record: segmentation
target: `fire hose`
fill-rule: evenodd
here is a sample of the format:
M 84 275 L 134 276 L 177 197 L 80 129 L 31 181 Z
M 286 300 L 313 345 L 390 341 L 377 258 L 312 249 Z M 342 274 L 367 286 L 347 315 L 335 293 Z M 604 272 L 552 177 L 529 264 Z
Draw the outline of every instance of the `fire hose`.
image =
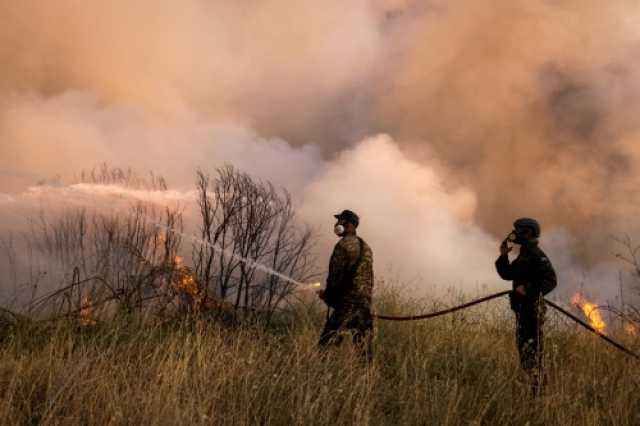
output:
M 504 291 L 493 294 L 450 308 L 426 314 L 407 316 L 394 316 L 374 314 L 373 317 L 377 319 L 391 321 L 411 321 L 427 319 L 451 313 L 471 307 L 509 294 L 512 291 Z M 599 332 L 594 328 L 563 308 L 548 300 L 544 299 L 547 304 L 556 310 L 596 335 L 617 349 L 636 359 L 640 360 L 640 355 L 634 352 L 607 336 Z
M 447 309 L 426 314 L 411 316 L 391 316 L 374 314 L 373 317 L 378 319 L 392 321 L 410 321 L 426 319 L 435 317 L 451 313 L 468 308 L 475 305 L 486 302 L 490 300 L 504 296 L 510 293 L 510 291 L 504 291 L 497 293 L 478 299 Z

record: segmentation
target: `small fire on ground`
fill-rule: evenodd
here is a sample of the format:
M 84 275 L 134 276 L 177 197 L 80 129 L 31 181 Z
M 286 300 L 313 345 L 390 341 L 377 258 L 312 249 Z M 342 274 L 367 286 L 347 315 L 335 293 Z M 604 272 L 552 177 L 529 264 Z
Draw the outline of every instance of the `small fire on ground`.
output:
M 625 330 L 628 335 L 636 337 L 638 334 L 638 330 L 636 326 L 632 324 L 628 324 L 625 326 Z
M 97 322 L 93 314 L 93 309 L 91 300 L 89 296 L 85 295 L 82 299 L 81 304 L 81 308 L 79 312 L 79 324 L 84 327 L 89 326 L 93 326 L 97 324 Z
M 198 308 L 202 302 L 202 294 L 190 269 L 184 265 L 182 257 L 176 255 L 175 262 L 176 268 L 178 272 L 177 286 L 179 290 L 187 294 L 191 299 L 194 308 Z
M 582 311 L 592 327 L 598 332 L 602 334 L 606 334 L 605 333 L 606 324 L 602 317 L 599 309 L 597 305 L 589 301 L 580 293 L 576 293 L 571 299 L 571 304 L 577 307 Z

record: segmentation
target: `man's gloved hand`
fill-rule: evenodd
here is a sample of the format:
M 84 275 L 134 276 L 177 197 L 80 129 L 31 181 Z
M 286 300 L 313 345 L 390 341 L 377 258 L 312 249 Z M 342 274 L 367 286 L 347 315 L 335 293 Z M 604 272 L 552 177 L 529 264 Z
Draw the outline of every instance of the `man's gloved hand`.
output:
M 509 297 L 511 309 L 517 312 L 521 309 L 522 304 L 526 295 L 526 289 L 524 285 L 518 285 L 514 290 L 509 293 Z
M 512 247 L 509 247 L 507 243 L 507 239 L 504 239 L 500 246 L 500 252 L 501 256 L 507 255 L 508 253 L 512 251 Z

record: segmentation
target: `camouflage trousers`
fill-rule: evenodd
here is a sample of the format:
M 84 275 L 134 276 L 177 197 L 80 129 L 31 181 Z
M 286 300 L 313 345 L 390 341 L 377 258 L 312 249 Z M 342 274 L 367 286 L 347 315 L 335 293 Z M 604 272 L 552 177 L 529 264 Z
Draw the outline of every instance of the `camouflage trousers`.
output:
M 522 306 L 516 313 L 516 341 L 518 349 L 521 367 L 530 376 L 535 393 L 542 384 L 543 378 L 543 358 L 544 352 L 543 327 L 545 319 L 546 308 L 542 300 L 531 305 Z
M 371 313 L 369 309 L 360 307 L 346 307 L 335 309 L 329 317 L 326 322 L 318 343 L 321 349 L 325 349 L 330 345 L 340 346 L 345 336 L 348 336 L 361 357 L 371 361 L 373 355 L 372 348 L 373 326 L 373 321 Z

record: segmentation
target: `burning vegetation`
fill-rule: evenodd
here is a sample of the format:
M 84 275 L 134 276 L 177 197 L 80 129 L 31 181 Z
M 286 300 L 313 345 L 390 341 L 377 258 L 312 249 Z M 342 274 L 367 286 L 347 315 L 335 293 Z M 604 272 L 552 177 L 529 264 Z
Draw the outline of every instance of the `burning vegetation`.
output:
M 638 335 L 638 330 L 636 326 L 632 324 L 627 324 L 625 327 L 625 329 L 626 333 L 630 336 L 637 337 Z
M 82 299 L 81 304 L 81 308 L 78 314 L 78 320 L 80 325 L 84 327 L 93 326 L 97 325 L 97 321 L 94 316 L 94 310 L 91 299 L 87 294 Z
M 595 304 L 587 300 L 584 295 L 580 293 L 577 293 L 572 296 L 571 300 L 571 304 L 579 308 L 595 330 L 600 333 L 605 334 L 605 330 L 607 325 L 603 319 L 600 311 L 598 305 Z
M 184 265 L 183 257 L 179 256 L 175 256 L 175 266 L 177 274 L 177 278 L 175 284 L 179 295 L 186 303 L 192 311 L 196 311 L 200 309 L 203 301 L 203 295 L 196 281 L 190 268 Z
M 198 202 L 203 225 L 191 248 L 184 245 L 180 213 L 169 209 L 162 214 L 138 207 L 121 215 L 68 213 L 57 220 L 42 221 L 38 230 L 42 235 L 30 234 L 33 251 L 60 262 L 61 269 L 74 271 L 60 292 L 31 304 L 27 314 L 39 314 L 38 306 L 52 306 L 51 311 L 84 327 L 107 323 L 109 311 L 154 313 L 164 321 L 185 318 L 205 327 L 145 329 L 140 335 L 162 332 L 155 339 L 140 339 L 140 344 L 120 346 L 120 337 L 103 351 L 71 351 L 67 364 L 52 361 L 50 354 L 65 351 L 48 349 L 39 354 L 45 361 L 33 364 L 47 374 L 52 371 L 63 379 L 76 369 L 76 377 L 83 378 L 83 368 L 101 368 L 99 387 L 80 382 L 63 389 L 46 389 L 52 396 L 62 392 L 59 405 L 38 403 L 6 404 L 0 408 L 18 420 L 31 420 L 34 409 L 51 407 L 52 416 L 68 416 L 69 407 L 84 407 L 87 399 L 101 403 L 92 411 L 100 423 L 167 422 L 166 407 L 175 409 L 173 423 L 193 424 L 234 422 L 224 417 L 230 400 L 238 407 L 252 407 L 246 417 L 277 419 L 278 423 L 307 422 L 363 424 L 362 417 L 342 418 L 358 410 L 386 424 L 464 421 L 497 424 L 523 423 L 524 416 L 537 416 L 540 407 L 525 403 L 522 410 L 512 410 L 513 394 L 524 400 L 526 392 L 513 382 L 512 348 L 503 344 L 509 340 L 490 333 L 472 315 L 463 321 L 432 321 L 427 328 L 411 324 L 404 328 L 380 324 L 376 342 L 379 353 L 375 366 L 365 374 L 327 375 L 327 370 L 317 367 L 326 361 L 315 349 L 318 312 L 278 311 L 277 324 L 288 324 L 287 332 L 272 336 L 267 326 L 250 333 L 223 326 L 246 315 L 269 314 L 292 300 L 292 284 L 311 290 L 323 287 L 312 272 L 309 250 L 313 242 L 309 231 L 296 229 L 289 198 L 279 198 L 269 185 L 260 185 L 231 169 L 224 169 L 216 180 L 200 174 Z M 581 387 L 591 372 L 615 356 L 605 350 L 587 351 L 584 338 L 571 339 L 571 349 L 582 361 L 568 364 L 557 348 L 564 347 L 559 335 L 551 335 L 549 391 L 554 403 L 544 407 L 539 424 L 581 424 L 567 421 L 566 410 L 557 410 L 556 395 L 567 394 L 567 406 L 574 410 L 574 401 L 588 401 L 593 394 L 606 395 L 635 386 L 623 362 L 612 363 L 617 372 L 611 379 L 596 382 L 597 389 Z M 6 393 L 15 400 L 36 394 L 21 392 L 32 387 L 31 376 L 24 373 L 24 358 L 14 356 L 20 351 L 12 349 L 1 354 L 16 373 L 12 380 L 22 385 Z M 578 293 L 571 300 L 604 339 L 606 327 L 599 306 Z M 146 400 L 146 407 L 109 400 L 122 389 L 131 389 L 134 394 L 163 396 Z M 379 286 L 377 304 L 382 310 L 395 305 L 400 312 L 416 308 L 414 304 L 399 304 L 397 296 Z M 637 394 L 622 392 L 614 413 L 624 419 L 636 407 Z M 355 372 L 361 368 L 346 351 L 335 356 L 341 370 Z M 456 348 L 463 356 L 451 357 L 447 351 L 432 351 L 433 347 L 449 348 L 453 335 L 460 344 Z M 297 409 L 290 396 L 303 394 L 312 403 Z M 212 410 L 199 413 L 189 401 L 207 402 Z M 449 413 L 442 413 L 442 398 L 456 402 Z M 146 324 L 113 321 L 114 327 L 137 327 Z M 240 392 L 249 376 L 252 384 L 251 392 Z M 637 328 L 630 323 L 626 328 L 628 335 L 637 336 Z M 84 364 L 84 357 L 98 355 L 94 364 Z M 91 345 L 94 341 L 78 339 L 77 345 Z M 167 348 L 177 348 L 174 356 L 166 357 Z M 113 374 L 114 368 L 127 368 L 124 374 Z M 406 369 L 399 381 L 387 381 Z M 429 393 L 416 398 L 415 388 Z M 119 334 L 106 332 L 105 341 Z M 611 411 L 602 410 L 604 423 Z M 197 371 L 192 368 L 194 358 L 199 362 Z M 191 249 L 192 257 L 180 257 Z M 145 380 L 158 375 L 162 380 Z M 501 321 L 501 315 L 487 321 Z M 104 382 L 114 389 L 105 391 Z M 181 375 L 188 370 L 198 374 Z
M 195 208 L 198 237 L 183 232 L 182 209 L 168 201 L 162 210 L 154 203 L 127 199 L 115 194 L 126 193 L 127 185 L 147 191 L 154 200 L 164 200 L 162 193 L 167 190 L 163 180 L 145 185 L 130 174 L 102 169 L 99 174 L 83 175 L 82 193 L 54 187 L 42 188 L 41 197 L 65 197 L 79 207 L 44 213 L 30 218 L 33 225 L 22 240 L 25 247 L 7 244 L 7 278 L 16 277 L 6 286 L 17 288 L 22 285 L 21 276 L 33 277 L 26 287 L 37 289 L 59 289 L 48 294 L 25 296 L 23 314 L 35 317 L 76 318 L 84 326 L 94 325 L 98 316 L 106 318 L 118 312 L 132 313 L 145 311 L 161 318 L 179 313 L 219 310 L 249 313 L 258 312 L 270 317 L 277 308 L 290 302 L 299 283 L 309 282 L 316 273 L 311 253 L 314 237 L 310 228 L 298 222 L 291 198 L 287 192 L 276 190 L 269 182 L 259 182 L 229 166 L 218 170 L 214 178 L 199 172 Z M 29 268 L 15 261 L 24 251 L 47 261 L 37 266 L 43 272 L 29 275 Z M 94 191 L 106 204 L 98 205 L 92 197 L 88 205 L 86 194 Z M 112 185 L 117 191 L 104 191 L 104 185 Z M 187 260 L 178 254 L 188 252 L 192 254 Z M 63 272 L 59 274 L 47 274 L 47 269 Z M 307 288 L 321 287 L 318 282 Z
M 602 308 L 598 305 L 589 300 L 581 293 L 575 293 L 570 300 L 571 305 L 575 306 L 584 316 L 588 320 L 590 325 L 600 334 L 607 334 L 607 324 L 603 318 L 602 313 Z M 633 321 L 633 320 L 623 313 L 613 310 L 614 315 L 617 312 L 619 318 L 627 323 L 621 327 L 628 336 L 634 337 L 638 336 L 638 327 Z

